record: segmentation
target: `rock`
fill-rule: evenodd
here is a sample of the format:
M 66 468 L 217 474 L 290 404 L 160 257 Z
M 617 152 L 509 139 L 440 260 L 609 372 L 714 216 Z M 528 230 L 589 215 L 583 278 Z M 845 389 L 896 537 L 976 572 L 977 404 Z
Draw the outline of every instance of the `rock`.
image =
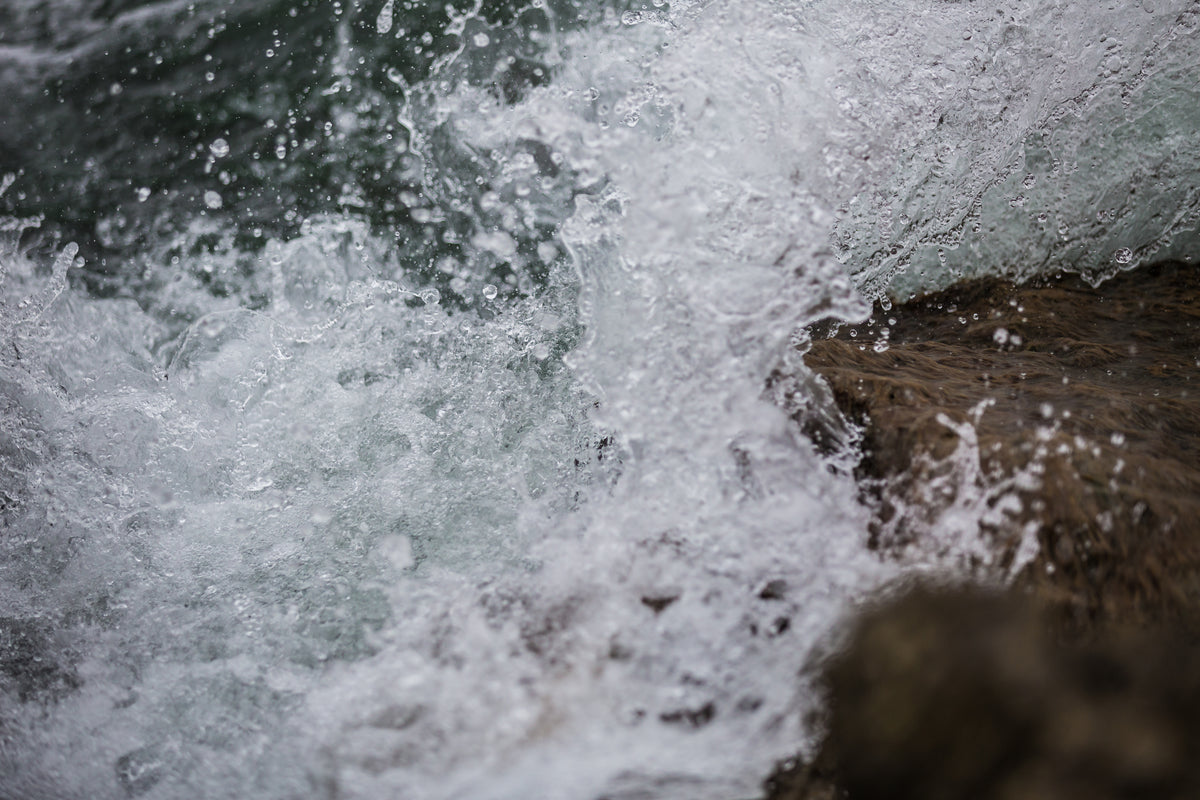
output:
M 1075 278 L 1017 286 L 993 280 L 971 283 L 875 314 L 868 324 L 815 333 L 806 360 L 851 426 L 833 418 L 827 408 L 789 407 L 819 442 L 841 458 L 858 425 L 862 452 L 855 469 L 865 499 L 876 509 L 871 543 L 888 556 L 901 557 L 952 523 L 956 509 L 981 522 L 989 552 L 978 555 L 982 571 L 1009 570 L 1006 590 L 926 585 L 890 593 L 855 621 L 843 648 L 819 666 L 827 695 L 824 741 L 814 759 L 783 764 L 763 787 L 769 800 L 969 800 L 1071 800 L 1137 797 L 1200 797 L 1200 382 L 1200 272 L 1183 264 L 1161 264 L 1091 287 Z M 788 381 L 813 381 L 780 374 L 768 388 L 777 399 L 792 396 Z M 1037 555 L 1023 561 L 1017 549 L 1028 535 L 1036 536 Z
M 876 510 L 872 544 L 898 553 L 917 542 L 939 517 L 974 491 L 1000 567 L 1011 564 L 1026 530 L 1034 531 L 1040 551 L 1017 579 L 1054 603 L 1066 628 L 1083 636 L 1095 622 L 1187 619 L 1200 593 L 1200 272 L 1183 264 L 1162 264 L 1112 279 L 1097 289 L 1074 278 L 1017 286 L 993 280 L 967 284 L 887 311 L 877 307 L 868 324 L 842 327 L 827 338 L 815 337 L 805 362 L 826 380 L 841 411 L 863 427 L 862 456 L 856 471 L 866 496 Z
M 823 671 L 829 702 L 827 735 L 815 766 L 797 765 L 776 774 L 767 787 L 770 800 L 811 800 L 846 796 L 858 800 L 1092 800 L 1129 797 L 1186 798 L 1200 796 L 1200 647 L 1174 627 L 1110 630 L 1086 644 L 1064 644 L 1054 635 L 1044 607 L 1017 596 L 975 589 L 924 586 L 911 590 L 867 612 L 855 625 L 845 649 L 831 658 Z

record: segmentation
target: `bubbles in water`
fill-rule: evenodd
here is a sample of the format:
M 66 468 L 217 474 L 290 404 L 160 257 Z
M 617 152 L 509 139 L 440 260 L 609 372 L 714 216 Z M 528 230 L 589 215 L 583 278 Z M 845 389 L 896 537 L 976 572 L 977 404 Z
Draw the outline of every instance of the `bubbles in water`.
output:
M 378 33 L 383 34 L 390 32 L 393 26 L 394 4 L 394 0 L 386 0 L 386 3 L 380 11 L 376 19 L 376 26 Z
M 1004 246 L 1073 254 L 1124 264 L 1098 236 L 1142 248 L 1114 216 L 1095 221 L 1083 209 L 1123 204 L 1098 191 L 1075 212 L 1051 159 L 1089 163 L 1071 119 L 1086 119 L 1106 53 L 1064 55 L 1038 2 L 1001 26 L 981 4 L 947 4 L 936 19 L 909 4 L 746 2 L 673 4 L 669 11 L 554 34 L 563 46 L 545 82 L 497 102 L 497 42 L 479 32 L 402 99 L 341 77 L 327 96 L 342 116 L 323 135 L 400 118 L 429 196 L 381 192 L 403 204 L 450 256 L 351 226 L 380 192 L 347 183 L 335 221 L 308 219 L 295 236 L 248 252 L 213 245 L 214 214 L 201 220 L 205 245 L 158 266 L 139 302 L 74 295 L 51 308 L 50 341 L 22 348 L 22 365 L 0 347 L 0 378 L 21 388 L 19 431 L 28 430 L 30 472 L 59 504 L 26 512 L 4 499 L 5 522 L 46 548 L 81 532 L 33 581 L 75 617 L 90 672 L 74 700 L 27 711 L 40 741 L 75 738 L 74 763 L 101 764 L 113 791 L 177 797 L 190 779 L 171 759 L 200 763 L 217 747 L 234 786 L 273 786 L 271 774 L 305 763 L 330 794 L 427 799 L 536 796 L 547 775 L 570 775 L 581 796 L 666 795 L 665 774 L 725 797 L 750 796 L 777 758 L 796 752 L 811 697 L 795 676 L 809 649 L 853 598 L 895 571 L 865 547 L 868 514 L 847 474 L 830 474 L 789 413 L 762 398 L 767 377 L 783 369 L 808 386 L 792 334 L 827 316 L 857 326 L 896 274 L 950 276 L 963 261 L 1000 262 Z M 1067 239 L 1028 231 L 1030 217 L 1048 207 L 1077 233 Z M 307 144 L 289 131 L 271 146 L 303 170 Z M 0 572 L 0 599 L 33 606 L 36 596 Z M 767 601 L 753 589 L 784 574 L 793 590 Z M 977 528 L 981 512 L 965 491 L 956 526 Z M 1078 74 L 1019 90 L 1079 56 Z M 864 326 L 855 344 L 884 351 L 889 337 Z M 394 0 L 375 19 L 381 34 L 393 29 Z M 995 343 L 1018 347 L 1021 338 L 997 329 Z M 207 147 L 213 159 L 232 155 L 221 139 Z M 598 131 L 597 112 L 626 123 Z M 387 67 L 386 80 L 405 87 L 400 68 Z
M 1115 251 L 1113 258 L 1116 263 L 1122 265 L 1128 265 L 1133 259 L 1133 250 L 1127 247 L 1122 247 Z
M 415 564 L 411 540 L 407 537 L 402 535 L 393 535 L 383 538 L 378 547 L 379 551 L 391 564 L 397 570 L 407 570 Z
M 139 202 L 145 202 L 149 198 L 151 194 L 151 190 L 147 187 L 139 187 L 136 192 L 136 197 Z

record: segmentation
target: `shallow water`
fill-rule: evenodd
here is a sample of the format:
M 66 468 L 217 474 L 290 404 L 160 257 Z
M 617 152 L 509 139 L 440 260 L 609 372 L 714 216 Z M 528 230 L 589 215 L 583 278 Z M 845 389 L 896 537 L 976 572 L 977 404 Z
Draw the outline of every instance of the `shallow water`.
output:
M 0 460 L 0 794 L 16 797 L 751 797 L 773 764 L 809 743 L 806 660 L 859 597 L 904 570 L 953 569 L 980 546 L 978 520 L 931 521 L 929 556 L 899 565 L 867 549 L 869 515 L 848 472 L 856 441 L 801 360 L 806 324 L 825 318 L 862 319 L 874 299 L 944 285 L 964 275 L 1079 270 L 1094 279 L 1159 255 L 1192 256 L 1197 202 L 1193 147 L 1197 5 L 1176 1 L 1112 9 L 1072 3 L 816 2 L 652 5 L 490 4 L 436 11 L 400 4 L 57 3 L 5 5 L 0 78 L 13 100 L 0 117 L 0 171 L 8 173 L 1 237 Z M 831 419 L 842 446 L 823 456 L 801 431 L 805 414 Z M 782 401 L 764 389 L 773 371 L 809 388 Z

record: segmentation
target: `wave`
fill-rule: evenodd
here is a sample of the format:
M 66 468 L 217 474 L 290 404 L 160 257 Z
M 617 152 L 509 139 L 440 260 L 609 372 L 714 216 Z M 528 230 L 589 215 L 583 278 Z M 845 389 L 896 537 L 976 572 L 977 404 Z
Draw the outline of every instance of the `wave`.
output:
M 17 38 L 0 62 L 27 84 L 15 106 L 38 109 L 37 82 L 62 79 L 82 42 L 168 42 L 163 83 L 127 76 L 101 87 L 128 120 L 140 91 L 169 158 L 77 159 L 86 188 L 70 211 L 71 182 L 38 159 L 33 126 L 10 129 L 1 244 L 0 605 L 0 789 L 20 797 L 731 797 L 752 795 L 773 764 L 809 744 L 818 705 L 804 666 L 859 598 L 904 571 L 958 570 L 981 553 L 979 521 L 996 489 L 970 473 L 955 519 L 931 522 L 929 549 L 901 564 L 867 548 L 869 514 L 847 469 L 855 438 L 802 361 L 808 326 L 823 319 L 864 320 L 872 307 L 975 274 L 1036 275 L 1072 269 L 1096 280 L 1154 257 L 1194 255 L 1197 165 L 1191 148 L 1197 4 L 1158 1 L 1116 9 L 1076 3 L 769 2 L 606 5 L 590 14 L 562 3 L 449 10 L 432 22 L 391 0 L 317 19 L 317 10 L 262 2 L 238 11 L 256 56 L 207 68 L 204 56 L 235 50 L 237 26 L 168 3 L 123 10 L 118 34 L 86 29 Z M 171 141 L 155 102 L 175 109 L 194 91 L 214 113 Z M 840 429 L 844 452 L 823 456 L 795 420 L 806 413 Z M 90 152 L 118 156 L 150 140 L 135 129 Z M 248 69 L 266 64 L 263 96 L 237 94 Z M 806 390 L 784 402 L 766 387 L 781 372 Z M 86 228 L 79 248 L 49 241 Z M 957 457 L 972 462 L 969 425 Z M 43 245 L 21 234 L 44 223 Z M 191 19 L 173 41 L 162 27 Z M 68 15 L 76 3 L 34 5 Z M 306 51 L 317 68 L 298 80 Z

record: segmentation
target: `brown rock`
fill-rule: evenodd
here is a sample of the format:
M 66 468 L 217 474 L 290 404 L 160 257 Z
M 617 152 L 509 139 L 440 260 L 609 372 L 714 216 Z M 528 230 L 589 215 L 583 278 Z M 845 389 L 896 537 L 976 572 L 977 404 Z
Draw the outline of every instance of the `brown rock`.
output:
M 1110 630 L 1090 643 L 1065 645 L 1054 637 L 1043 610 L 1013 594 L 992 594 L 975 589 L 922 587 L 873 608 L 856 623 L 846 648 L 831 659 L 824 671 L 829 703 L 827 736 L 816 764 L 781 769 L 766 785 L 770 800 L 814 800 L 838 797 L 871 800 L 1114 800 L 1121 798 L 1191 799 L 1200 795 L 1200 649 L 1176 628 L 1157 628 L 1152 631 Z
M 1163 264 L 1118 277 L 1096 289 L 1074 278 L 1021 286 L 992 281 L 972 283 L 875 314 L 871 322 L 815 334 L 805 362 L 824 379 L 777 374 L 768 389 L 826 449 L 845 455 L 862 446 L 855 472 L 875 515 L 871 542 L 883 552 L 899 556 L 925 541 L 958 508 L 982 521 L 993 559 L 982 570 L 1007 569 L 1027 533 L 1035 534 L 1039 551 L 1005 592 L 939 587 L 916 588 L 876 604 L 855 623 L 844 648 L 821 667 L 828 698 L 826 738 L 814 762 L 783 764 L 763 788 L 770 800 L 1050 800 L 1200 797 L 1200 371 L 1200 272 L 1183 264 Z M 829 398 L 853 425 L 821 406 Z
M 866 497 L 876 506 L 873 544 L 899 553 L 915 543 L 949 509 L 974 492 L 986 506 L 984 528 L 992 538 L 999 567 L 1011 562 L 1027 525 L 1035 527 L 1040 553 L 1018 578 L 1054 603 L 1066 628 L 1085 636 L 1097 621 L 1185 619 L 1200 596 L 1200 271 L 1181 264 L 1163 264 L 1114 278 L 1096 290 L 1075 278 L 1020 286 L 994 281 L 976 282 L 875 314 L 868 324 L 842 327 L 826 338 L 815 336 L 805 362 L 825 379 L 840 410 L 863 427 L 862 458 L 856 470 Z M 797 411 L 818 435 L 833 428 Z M 780 375 L 771 389 L 780 397 L 789 378 Z

